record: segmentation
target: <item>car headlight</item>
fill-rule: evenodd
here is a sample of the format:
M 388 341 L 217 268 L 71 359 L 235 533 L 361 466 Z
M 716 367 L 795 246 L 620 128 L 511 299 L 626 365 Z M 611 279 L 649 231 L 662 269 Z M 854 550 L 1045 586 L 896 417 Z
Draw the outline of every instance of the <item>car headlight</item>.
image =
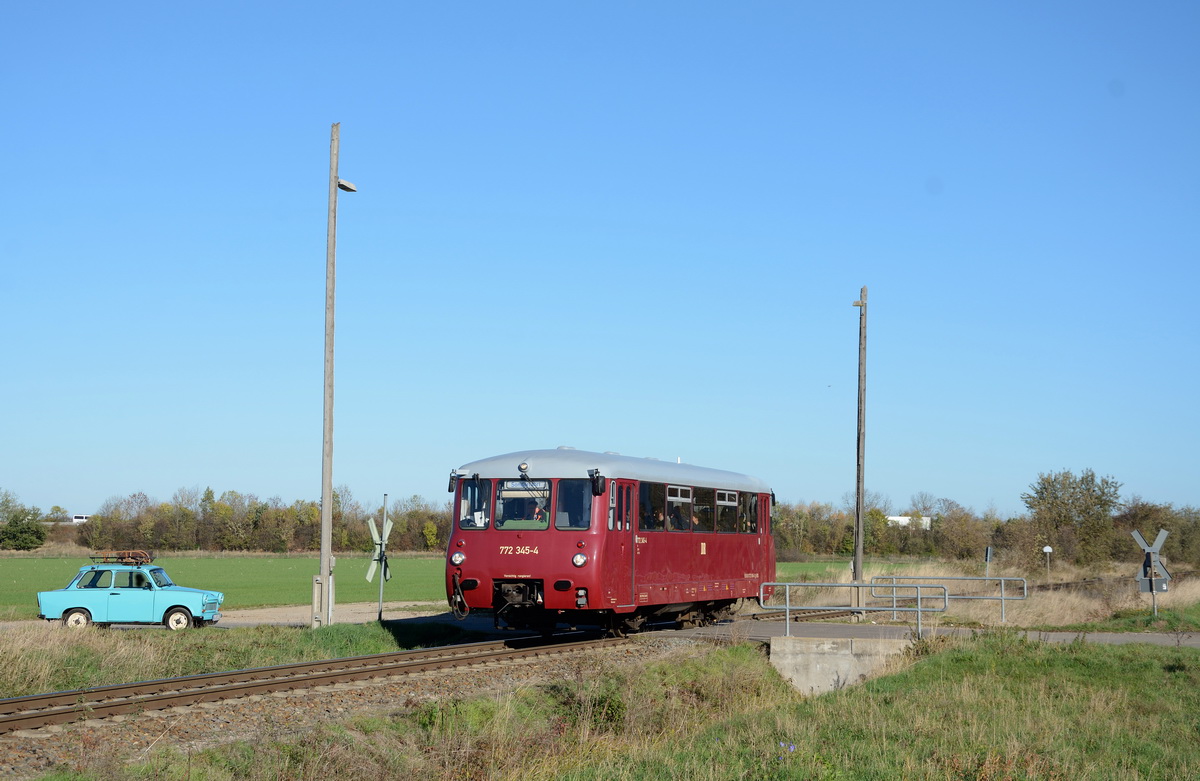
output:
M 456 551 L 452 553 L 449 559 L 452 565 L 456 566 L 460 566 L 464 562 L 466 558 L 465 554 L 460 551 Z
M 576 553 L 572 558 L 572 564 L 577 567 L 583 567 L 587 562 L 587 558 L 586 554 L 580 553 Z

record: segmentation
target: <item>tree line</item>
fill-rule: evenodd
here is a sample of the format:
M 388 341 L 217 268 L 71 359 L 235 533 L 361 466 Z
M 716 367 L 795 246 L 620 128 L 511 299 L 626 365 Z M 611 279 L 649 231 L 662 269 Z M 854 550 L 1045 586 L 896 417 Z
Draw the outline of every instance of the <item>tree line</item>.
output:
M 262 500 L 253 494 L 225 491 L 218 496 L 208 487 L 202 492 L 197 489 L 179 489 L 169 502 L 156 502 L 143 493 L 110 498 L 84 523 L 72 526 L 66 513 L 42 515 L 36 508 L 24 508 L 9 492 L 0 492 L 0 524 L 7 520 L 3 495 L 8 495 L 13 517 L 31 517 L 69 529 L 77 543 L 92 549 L 143 549 L 155 551 L 207 550 L 212 551 L 256 551 L 290 553 L 320 550 L 320 502 L 301 499 L 287 504 L 278 497 Z M 394 527 L 387 543 L 390 550 L 424 551 L 440 549 L 449 538 L 450 502 L 437 505 L 418 496 L 390 501 L 387 514 Z M 373 551 L 368 520 L 381 527 L 384 510 L 382 504 L 370 509 L 354 498 L 349 488 L 342 485 L 333 492 L 332 543 L 336 551 Z M 0 548 L 6 547 L 3 540 L 8 523 L 0 527 Z M 9 549 L 36 549 L 46 537 L 43 531 L 42 540 L 31 547 L 13 546 Z
M 1056 559 L 1087 567 L 1110 561 L 1139 561 L 1142 555 L 1129 534 L 1135 528 L 1151 539 L 1162 528 L 1170 532 L 1161 555 L 1169 561 L 1200 565 L 1200 510 L 1120 497 L 1120 482 L 1085 469 L 1079 476 L 1067 470 L 1040 474 L 1022 498 L 1028 513 L 1003 520 L 990 510 L 980 514 L 950 499 L 918 492 L 904 510 L 895 513 L 888 498 L 869 492 L 865 498 L 864 553 L 870 556 L 911 556 L 982 561 L 986 547 L 992 547 L 1001 561 L 1032 572 L 1044 561 L 1043 547 L 1052 546 Z M 226 490 L 218 496 L 210 489 L 179 489 L 169 502 L 156 502 L 142 493 L 108 499 L 88 521 L 72 529 L 77 543 L 93 549 L 136 548 L 160 551 L 184 550 L 302 552 L 320 549 L 320 504 L 306 499 L 289 503 Z M 841 504 L 778 502 L 774 509 L 772 527 L 780 560 L 796 560 L 811 556 L 852 556 L 854 547 L 854 497 L 846 496 Z M 386 511 L 393 524 L 389 551 L 438 551 L 448 542 L 451 526 L 451 505 L 414 496 L 392 501 Z M 37 549 L 46 539 L 44 523 L 70 520 L 58 506 L 47 513 L 20 504 L 12 493 L 0 489 L 0 549 Z M 382 524 L 383 505 L 368 507 L 356 500 L 346 485 L 333 491 L 333 548 L 339 552 L 373 551 L 368 523 Z M 903 515 L 915 520 L 905 526 L 887 519 Z M 928 517 L 928 529 L 918 521 Z
M 1089 568 L 1110 561 L 1140 561 L 1144 554 L 1130 536 L 1134 529 L 1151 538 L 1162 528 L 1170 532 L 1161 554 L 1168 560 L 1200 566 L 1200 509 L 1155 503 L 1137 497 L 1121 500 L 1120 483 L 1110 477 L 1097 477 L 1091 469 L 1077 475 L 1067 470 L 1041 474 L 1022 497 L 1028 513 L 1003 520 L 990 510 L 980 515 L 952 500 L 921 493 L 913 496 L 908 507 L 895 514 L 886 498 L 869 493 L 865 496 L 864 554 L 876 556 L 898 555 L 982 561 L 989 546 L 1002 562 L 1031 572 L 1044 563 L 1043 547 L 1050 546 L 1056 559 Z M 828 503 L 778 503 L 774 512 L 774 532 L 780 560 L 793 560 L 812 555 L 853 556 L 854 544 L 854 496 L 847 496 L 840 508 Z M 904 526 L 887 518 L 905 516 L 914 520 Z M 929 518 L 928 529 L 915 520 Z

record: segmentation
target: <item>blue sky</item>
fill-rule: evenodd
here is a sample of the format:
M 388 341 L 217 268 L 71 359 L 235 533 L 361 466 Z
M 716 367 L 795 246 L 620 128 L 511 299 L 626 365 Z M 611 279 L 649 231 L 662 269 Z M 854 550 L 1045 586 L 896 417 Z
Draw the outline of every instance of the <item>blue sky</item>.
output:
M 557 445 L 682 461 L 761 476 L 784 501 L 840 501 L 854 487 L 859 287 L 869 286 L 866 484 L 902 510 L 917 491 L 1009 516 L 1024 511 L 1020 496 L 1041 472 L 1091 469 L 1122 481 L 1124 496 L 1195 506 L 1199 319 L 1192 298 L 1200 278 L 1200 6 L 1190 2 L 1130 3 L 351 3 L 132 3 L 10 6 L 0 61 L 9 185 L 0 196 L 0 324 L 6 337 L 0 385 L 0 485 L 28 504 L 92 513 L 108 498 L 140 491 L 165 502 L 182 486 L 311 500 L 320 496 L 324 279 L 330 124 L 341 122 L 340 174 L 360 188 L 339 204 L 334 481 L 366 503 L 418 494 L 442 502 L 449 469 L 491 454 Z

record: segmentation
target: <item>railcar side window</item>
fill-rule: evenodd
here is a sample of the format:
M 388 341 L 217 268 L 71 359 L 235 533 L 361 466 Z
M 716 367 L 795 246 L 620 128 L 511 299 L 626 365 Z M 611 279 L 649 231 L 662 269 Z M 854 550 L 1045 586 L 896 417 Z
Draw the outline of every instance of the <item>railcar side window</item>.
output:
M 459 529 L 485 529 L 490 525 L 491 519 L 489 510 L 491 490 L 491 481 L 486 479 L 478 479 L 466 481 L 460 481 L 459 516 Z
M 739 495 L 735 492 L 718 490 L 716 494 L 717 516 L 717 532 L 730 533 L 738 531 L 737 520 L 737 499 Z
M 665 529 L 666 505 L 665 485 L 642 482 L 639 489 L 639 531 L 660 531 Z
M 590 481 L 581 479 L 565 479 L 559 481 L 558 486 L 557 505 L 555 511 L 555 529 L 586 529 L 590 527 L 591 505 L 592 497 Z
M 738 517 L 739 531 L 746 533 L 758 533 L 758 509 L 759 499 L 758 495 L 749 493 L 741 493 L 738 497 Z
M 714 509 L 714 489 L 704 488 L 695 488 L 692 515 L 694 531 L 710 532 L 714 531 L 715 514 Z
M 691 531 L 693 518 L 692 511 L 692 491 L 691 487 L 667 486 L 667 501 L 668 505 L 667 520 L 667 527 L 674 531 Z
M 497 485 L 496 516 L 495 527 L 507 530 L 544 530 L 549 528 L 549 513 L 551 494 L 550 482 L 546 480 L 498 480 Z

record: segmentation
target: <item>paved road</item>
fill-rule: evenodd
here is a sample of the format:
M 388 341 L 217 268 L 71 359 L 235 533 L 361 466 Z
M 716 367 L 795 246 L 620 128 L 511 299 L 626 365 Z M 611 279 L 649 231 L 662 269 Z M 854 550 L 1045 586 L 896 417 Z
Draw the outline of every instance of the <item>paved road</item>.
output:
M 1200 648 L 1200 633 L 1092 633 L 1027 631 L 1025 635 L 1031 640 L 1058 643 L 1069 643 L 1081 639 L 1086 642 L 1110 644 L 1125 644 L 1140 643 L 1164 646 Z M 799 637 L 833 639 L 844 638 L 870 638 L 903 639 L 911 637 L 916 627 L 900 625 L 879 625 L 866 623 L 792 622 L 789 634 Z M 689 635 L 767 641 L 770 637 L 786 635 L 787 625 L 782 621 L 739 620 L 728 624 L 679 631 L 681 635 Z M 971 635 L 975 630 L 940 627 L 934 628 L 925 627 L 926 636 L 933 634 Z

